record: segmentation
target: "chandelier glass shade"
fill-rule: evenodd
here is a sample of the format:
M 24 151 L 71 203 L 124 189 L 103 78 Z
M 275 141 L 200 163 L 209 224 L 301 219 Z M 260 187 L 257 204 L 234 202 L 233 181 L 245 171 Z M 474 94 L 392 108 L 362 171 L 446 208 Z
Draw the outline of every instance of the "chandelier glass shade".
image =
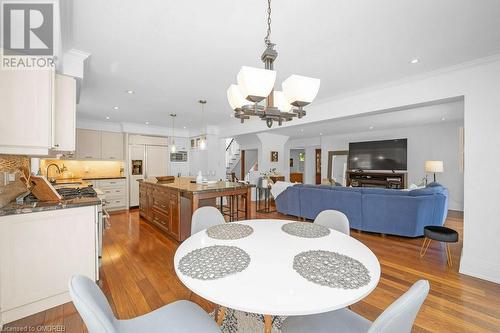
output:
M 237 76 L 237 82 L 243 97 L 248 101 L 257 103 L 265 99 L 271 92 L 274 86 L 276 79 L 276 73 L 275 71 L 252 67 L 242 66 Z
M 292 75 L 284 81 L 283 80 L 282 86 L 283 92 L 285 96 L 287 103 L 297 107 L 302 107 L 307 105 L 311 103 L 315 98 L 319 90 L 320 84 L 320 80 L 313 78 L 297 75 Z
M 273 65 L 278 54 L 270 40 L 271 26 L 271 11 L 270 0 L 268 0 L 268 30 L 265 39 L 266 48 L 261 58 L 266 68 L 258 68 L 246 66 L 242 66 L 237 75 L 237 85 L 231 84 L 227 91 L 227 97 L 230 106 L 235 113 L 234 116 L 239 119 L 243 123 L 252 116 L 256 116 L 266 121 L 268 127 L 272 127 L 274 120 L 281 126 L 283 121 L 289 121 L 296 117 L 301 118 L 307 114 L 303 108 L 312 102 L 318 93 L 320 85 L 319 79 L 297 75 L 292 75 L 282 82 L 282 91 L 275 91 L 274 89 L 277 73 L 273 69 Z M 265 106 L 259 103 L 266 99 Z

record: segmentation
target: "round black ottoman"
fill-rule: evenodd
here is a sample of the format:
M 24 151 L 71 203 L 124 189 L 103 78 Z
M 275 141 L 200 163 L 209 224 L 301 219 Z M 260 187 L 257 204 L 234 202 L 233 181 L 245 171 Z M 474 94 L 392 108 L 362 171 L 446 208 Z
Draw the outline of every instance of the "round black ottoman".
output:
M 446 244 L 447 261 L 449 266 L 452 267 L 452 262 L 451 253 L 449 247 L 449 243 L 453 243 L 458 242 L 458 233 L 453 229 L 441 226 L 424 226 L 424 236 L 425 236 L 420 253 L 420 256 L 423 257 L 426 253 L 431 241 L 433 240 L 443 242 L 447 243 Z

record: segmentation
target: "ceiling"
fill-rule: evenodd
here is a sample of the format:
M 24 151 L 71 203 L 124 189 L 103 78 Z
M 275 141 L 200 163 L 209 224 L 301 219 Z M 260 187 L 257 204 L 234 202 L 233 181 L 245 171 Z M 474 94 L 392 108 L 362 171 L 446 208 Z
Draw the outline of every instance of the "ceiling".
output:
M 170 126 L 169 113 L 177 113 L 176 127 L 201 128 L 203 120 L 197 100 L 207 99 L 205 119 L 212 126 L 230 120 L 231 111 L 226 99 L 226 88 L 236 81 L 236 75 L 242 65 L 259 67 L 265 31 L 266 1 L 244 0 L 191 1 L 151 0 L 144 2 L 133 0 L 73 0 L 71 25 L 68 29 L 69 38 L 65 48 L 75 48 L 92 54 L 77 111 L 80 118 L 125 122 L 148 123 L 160 126 Z M 338 0 L 273 0 L 272 41 L 276 43 L 279 56 L 274 66 L 278 73 L 277 86 L 292 73 L 321 78 L 321 87 L 317 100 L 483 57 L 500 53 L 500 1 L 496 0 L 402 0 L 360 1 Z M 416 65 L 408 62 L 415 58 L 421 60 Z M 129 89 L 135 90 L 134 94 L 125 93 Z
M 450 102 L 417 107 L 411 107 L 401 110 L 393 111 L 379 112 L 368 115 L 338 119 L 316 123 L 312 123 L 302 126 L 285 127 L 273 129 L 271 133 L 289 136 L 292 139 L 317 137 L 321 135 L 333 135 L 359 132 L 376 131 L 433 124 L 447 122 L 463 122 L 464 116 L 464 103 L 462 99 Z

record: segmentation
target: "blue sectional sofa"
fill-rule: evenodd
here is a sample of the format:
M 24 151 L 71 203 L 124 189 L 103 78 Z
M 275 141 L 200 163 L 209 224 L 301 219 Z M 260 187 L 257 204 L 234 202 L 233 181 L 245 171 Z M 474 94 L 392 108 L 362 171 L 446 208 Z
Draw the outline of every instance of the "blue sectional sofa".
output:
M 277 210 L 281 213 L 309 219 L 314 219 L 322 210 L 333 209 L 341 211 L 348 216 L 351 228 L 365 231 L 412 237 L 422 236 L 424 225 L 435 225 L 442 226 L 446 219 L 448 207 L 448 190 L 435 182 L 424 188 L 408 191 L 388 189 L 370 188 L 358 188 L 323 185 L 304 185 L 300 184 L 289 187 L 275 198 Z

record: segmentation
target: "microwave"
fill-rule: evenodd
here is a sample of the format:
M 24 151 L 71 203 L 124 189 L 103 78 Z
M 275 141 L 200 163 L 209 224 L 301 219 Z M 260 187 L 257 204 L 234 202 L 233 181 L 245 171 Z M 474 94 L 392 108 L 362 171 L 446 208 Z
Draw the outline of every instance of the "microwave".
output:
M 187 162 L 188 159 L 186 151 L 178 151 L 180 152 L 171 153 L 170 156 L 170 161 L 173 162 Z

